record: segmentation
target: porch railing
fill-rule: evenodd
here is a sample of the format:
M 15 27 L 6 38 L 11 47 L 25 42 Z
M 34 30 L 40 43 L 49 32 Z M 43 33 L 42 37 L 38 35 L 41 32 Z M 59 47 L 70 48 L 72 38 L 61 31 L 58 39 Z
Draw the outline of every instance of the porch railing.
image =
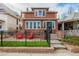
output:
M 79 36 L 79 30 L 65 30 L 64 33 L 66 35 L 75 36 Z

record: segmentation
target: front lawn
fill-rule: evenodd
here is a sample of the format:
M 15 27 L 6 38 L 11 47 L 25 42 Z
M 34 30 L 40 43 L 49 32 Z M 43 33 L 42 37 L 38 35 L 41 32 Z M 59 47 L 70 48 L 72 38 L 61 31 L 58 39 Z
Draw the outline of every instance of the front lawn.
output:
M 48 47 L 48 45 L 47 41 L 25 41 L 27 42 L 23 41 L 3 41 L 3 46 L 6 47 Z M 0 41 L 0 45 L 1 47 L 1 43 Z
M 64 41 L 73 45 L 78 45 L 79 47 L 79 36 L 65 36 L 64 39 Z

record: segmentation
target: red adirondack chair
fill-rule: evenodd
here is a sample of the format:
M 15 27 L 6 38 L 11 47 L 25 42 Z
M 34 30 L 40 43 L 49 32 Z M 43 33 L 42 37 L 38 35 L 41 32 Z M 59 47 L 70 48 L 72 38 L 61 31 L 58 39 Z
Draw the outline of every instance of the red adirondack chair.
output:
M 33 33 L 31 31 L 27 37 L 29 39 L 33 39 Z
M 19 32 L 17 33 L 16 34 L 16 38 L 19 39 L 23 39 L 24 38 L 23 33 Z

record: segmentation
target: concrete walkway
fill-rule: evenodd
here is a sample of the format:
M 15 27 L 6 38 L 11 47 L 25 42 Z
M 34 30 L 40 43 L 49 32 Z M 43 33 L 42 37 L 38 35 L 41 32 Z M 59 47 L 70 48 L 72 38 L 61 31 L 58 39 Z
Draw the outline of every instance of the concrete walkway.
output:
M 0 56 L 79 56 L 79 53 L 74 53 L 69 51 L 65 49 L 58 49 L 52 53 L 12 53 L 0 52 Z

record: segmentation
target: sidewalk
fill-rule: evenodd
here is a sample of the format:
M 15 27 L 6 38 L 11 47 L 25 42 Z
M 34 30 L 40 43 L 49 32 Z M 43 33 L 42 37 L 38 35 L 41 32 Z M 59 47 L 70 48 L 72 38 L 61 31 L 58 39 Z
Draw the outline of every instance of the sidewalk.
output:
M 0 56 L 79 56 L 79 53 L 73 53 L 65 49 L 59 49 L 54 52 L 52 53 L 10 53 L 0 52 Z

